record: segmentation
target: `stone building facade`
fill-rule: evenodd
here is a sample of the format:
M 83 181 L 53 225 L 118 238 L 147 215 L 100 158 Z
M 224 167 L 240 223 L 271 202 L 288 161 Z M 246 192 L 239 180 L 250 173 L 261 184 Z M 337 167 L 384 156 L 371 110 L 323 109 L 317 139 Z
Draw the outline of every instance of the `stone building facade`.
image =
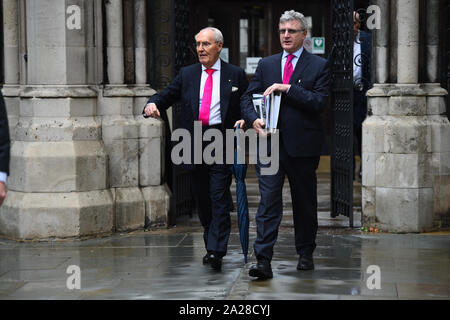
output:
M 440 21 L 440 9 L 448 10 L 446 1 L 432 0 L 428 1 L 410 0 L 378 0 L 373 2 L 381 8 L 381 29 L 375 30 L 374 53 L 374 87 L 368 93 L 368 116 L 363 124 L 363 141 L 362 162 L 363 170 L 362 187 L 363 224 L 375 226 L 391 232 L 418 232 L 450 226 L 450 125 L 446 112 L 447 91 L 440 86 L 439 79 L 439 70 L 447 71 L 447 67 L 439 64 L 439 47 L 443 45 L 446 34 L 439 37 L 441 24 L 448 25 L 448 21 Z M 423 75 L 419 75 L 419 70 L 424 70 Z
M 2 90 L 7 106 L 12 139 L 10 176 L 8 180 L 8 195 L 0 211 L 0 236 L 13 239 L 78 238 L 140 228 L 147 224 L 165 224 L 169 208 L 170 192 L 162 182 L 164 140 L 163 123 L 155 119 L 143 120 L 141 113 L 146 101 L 155 91 L 149 87 L 147 79 L 147 45 L 145 12 L 146 0 L 136 0 L 131 13 L 134 17 L 134 31 L 124 37 L 124 3 L 120 0 L 100 1 L 92 0 L 3 0 L 4 64 L 4 85 Z M 126 49 L 127 37 L 132 37 L 134 47 Z M 134 82 L 125 84 L 125 76 L 132 73 Z
M 163 121 L 142 118 L 141 113 L 146 101 L 156 91 L 149 84 L 149 64 L 156 59 L 149 50 L 148 10 L 153 1 L 141 0 L 3 0 L 3 37 L 4 83 L 2 91 L 6 101 L 12 140 L 11 174 L 8 181 L 8 195 L 0 211 L 0 236 L 17 240 L 63 238 L 80 238 L 142 228 L 146 225 L 167 225 L 171 194 L 163 180 L 165 157 L 165 130 Z M 443 0 L 373 0 L 381 9 L 381 28 L 374 31 L 374 87 L 368 93 L 369 114 L 363 125 L 363 224 L 395 232 L 417 232 L 450 225 L 450 125 L 445 113 L 447 92 L 438 82 L 440 44 L 438 12 Z M 425 56 L 420 54 L 419 38 L 425 32 L 427 36 Z M 427 71 L 425 80 L 419 78 L 419 65 L 425 65 Z M 162 19 L 154 28 L 162 28 L 170 19 Z M 418 23 L 422 16 L 427 16 L 425 23 Z

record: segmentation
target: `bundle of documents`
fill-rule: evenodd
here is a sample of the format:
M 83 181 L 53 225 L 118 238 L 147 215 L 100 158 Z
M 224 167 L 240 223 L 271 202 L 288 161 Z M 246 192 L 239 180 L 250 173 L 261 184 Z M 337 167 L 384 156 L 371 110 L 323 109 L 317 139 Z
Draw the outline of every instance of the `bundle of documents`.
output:
M 277 127 L 278 120 L 280 108 L 281 97 L 281 93 L 273 93 L 264 97 L 262 94 L 253 94 L 253 104 L 256 112 L 259 118 L 263 120 L 265 124 L 265 131 L 269 133 L 274 133 Z

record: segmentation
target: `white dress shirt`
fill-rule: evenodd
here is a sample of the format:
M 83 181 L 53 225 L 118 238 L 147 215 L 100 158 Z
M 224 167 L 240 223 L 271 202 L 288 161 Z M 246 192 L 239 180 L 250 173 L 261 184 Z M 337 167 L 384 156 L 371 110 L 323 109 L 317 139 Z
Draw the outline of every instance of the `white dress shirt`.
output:
M 360 35 L 360 31 L 359 30 L 358 33 L 356 37 L 354 42 L 353 55 L 353 74 L 354 84 L 356 85 L 360 83 L 362 78 L 362 74 L 361 61 L 362 58 L 361 53 Z M 357 61 L 359 65 L 356 64 Z
M 0 172 L 0 182 L 6 183 L 5 184 L 6 186 L 7 178 L 7 174 L 4 172 Z
M 209 125 L 216 125 L 222 122 L 220 111 L 220 79 L 221 61 L 219 58 L 214 65 L 210 68 L 217 70 L 212 74 L 213 84 L 213 88 L 212 92 L 210 112 L 209 119 Z M 199 112 L 200 112 L 203 94 L 206 81 L 208 77 L 208 73 L 204 70 L 208 69 L 202 65 L 202 71 L 199 98 Z

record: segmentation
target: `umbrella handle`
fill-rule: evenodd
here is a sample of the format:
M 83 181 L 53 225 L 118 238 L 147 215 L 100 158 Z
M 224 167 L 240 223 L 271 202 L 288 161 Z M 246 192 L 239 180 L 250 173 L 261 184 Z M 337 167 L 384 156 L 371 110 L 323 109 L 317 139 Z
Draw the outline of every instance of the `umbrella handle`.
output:
M 238 124 L 237 125 L 235 131 L 235 138 L 236 146 L 235 150 L 238 151 L 238 144 L 239 138 L 238 136 L 240 127 L 240 123 Z M 237 155 L 235 153 L 235 159 Z

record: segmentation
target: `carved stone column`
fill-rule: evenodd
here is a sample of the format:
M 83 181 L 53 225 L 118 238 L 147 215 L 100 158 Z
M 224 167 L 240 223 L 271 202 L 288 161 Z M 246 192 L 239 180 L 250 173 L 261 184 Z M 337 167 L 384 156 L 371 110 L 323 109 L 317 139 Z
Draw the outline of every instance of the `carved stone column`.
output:
M 19 61 L 19 4 L 17 0 L 3 0 L 3 28 L 4 50 L 4 59 L 5 83 L 2 90 L 3 95 L 6 103 L 11 140 L 14 141 L 15 138 L 14 133 L 19 117 L 19 76 L 20 72 Z
M 57 0 L 27 0 L 22 25 L 26 25 L 27 68 L 25 82 L 20 92 L 20 117 L 17 125 L 15 140 L 11 150 L 11 170 L 8 195 L 0 211 L 0 235 L 15 239 L 40 239 L 81 237 L 111 233 L 113 228 L 113 200 L 108 185 L 107 157 L 101 135 L 101 125 L 96 118 L 97 106 L 97 92 L 89 86 L 89 66 L 91 57 L 86 46 L 94 41 L 93 18 L 94 2 L 87 0 L 74 0 L 69 3 Z
M 389 76 L 389 24 L 390 26 L 389 17 L 390 8 L 389 4 L 389 0 L 376 0 L 375 4 L 379 6 L 381 12 L 380 17 L 381 21 L 380 22 L 381 29 L 376 32 L 374 38 L 374 44 L 375 48 L 374 52 L 374 56 L 376 56 L 375 65 L 375 83 L 384 83 L 388 82 Z
M 439 84 L 418 84 L 418 56 L 419 14 L 427 14 L 419 11 L 418 0 L 398 0 L 396 9 L 398 37 L 396 77 L 398 83 L 388 84 L 377 84 L 367 93 L 369 115 L 363 124 L 363 196 L 363 225 L 374 226 L 390 232 L 421 232 L 435 228 L 448 226 L 450 218 L 450 124 L 445 115 L 445 103 L 444 98 L 447 93 Z M 377 34 L 383 31 L 375 30 Z

